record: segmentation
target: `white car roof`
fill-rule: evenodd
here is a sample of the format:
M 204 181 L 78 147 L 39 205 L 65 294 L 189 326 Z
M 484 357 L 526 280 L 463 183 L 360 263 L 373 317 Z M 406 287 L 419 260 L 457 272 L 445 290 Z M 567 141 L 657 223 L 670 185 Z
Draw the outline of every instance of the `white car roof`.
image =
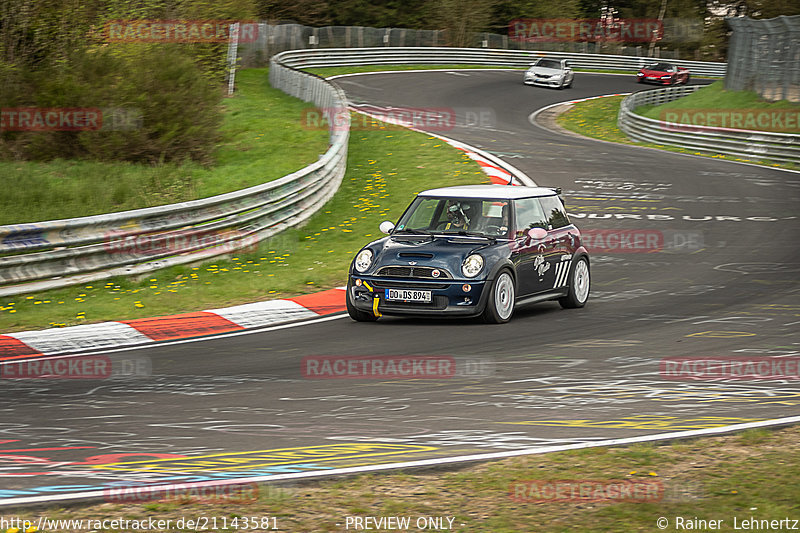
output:
M 554 196 L 556 193 L 554 189 L 542 187 L 510 186 L 508 185 L 468 185 L 466 186 L 454 186 L 427 190 L 419 193 L 418 196 L 435 197 L 449 197 L 470 198 L 493 199 L 516 199 L 532 197 Z

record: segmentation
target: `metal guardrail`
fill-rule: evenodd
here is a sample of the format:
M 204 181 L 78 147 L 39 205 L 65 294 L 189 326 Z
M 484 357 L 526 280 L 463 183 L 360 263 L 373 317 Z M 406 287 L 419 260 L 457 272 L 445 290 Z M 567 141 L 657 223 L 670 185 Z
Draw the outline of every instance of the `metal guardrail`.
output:
M 337 190 L 345 172 L 349 129 L 349 113 L 338 116 L 336 126 L 331 120 L 329 149 L 318 161 L 298 171 L 271 182 L 221 195 L 183 203 L 72 219 L 0 226 L 0 296 L 50 289 L 121 275 L 136 275 L 173 265 L 195 262 L 247 248 L 287 228 L 305 221 L 326 203 Z M 270 80 L 273 86 L 291 95 L 324 108 L 346 108 L 346 96 L 337 86 L 319 77 L 285 66 L 277 56 L 271 61 Z
M 695 125 L 683 125 L 652 119 L 635 113 L 636 108 L 643 105 L 659 105 L 687 95 L 703 87 L 701 86 L 680 86 L 641 91 L 623 98 L 618 116 L 618 128 L 631 139 L 642 142 L 671 145 L 706 153 L 731 155 L 753 159 L 760 159 L 783 162 L 800 163 L 800 135 L 749 130 L 726 129 Z
M 430 64 L 472 64 L 492 66 L 525 68 L 540 57 L 557 57 L 571 60 L 573 67 L 592 69 L 636 70 L 658 60 L 653 58 L 621 55 L 589 54 L 564 52 L 438 47 L 414 47 L 392 48 L 382 47 L 378 48 L 336 48 L 293 50 L 279 54 L 285 64 L 297 68 L 308 68 L 369 65 Z M 694 61 L 676 61 L 677 64 L 690 69 L 693 75 L 710 76 L 725 76 L 726 64 Z

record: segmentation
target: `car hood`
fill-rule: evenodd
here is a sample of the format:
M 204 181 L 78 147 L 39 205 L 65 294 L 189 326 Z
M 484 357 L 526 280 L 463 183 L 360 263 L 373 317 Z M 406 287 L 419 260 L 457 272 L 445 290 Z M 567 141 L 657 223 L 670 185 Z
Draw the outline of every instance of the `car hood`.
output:
M 551 76 L 558 75 L 562 74 L 562 69 L 556 69 L 552 68 L 538 67 L 534 66 L 529 68 L 527 72 L 534 73 L 540 75 L 546 75 Z
M 645 75 L 669 75 L 673 74 L 673 73 L 665 71 L 656 70 L 652 70 L 643 68 L 639 70 Z
M 372 266 L 365 274 L 375 274 L 379 268 L 386 266 L 424 266 L 446 270 L 456 279 L 464 277 L 461 271 L 461 266 L 465 258 L 472 253 L 494 246 L 490 240 L 457 236 L 436 236 L 432 237 L 403 235 L 402 237 L 387 237 L 368 245 L 375 252 L 375 258 Z

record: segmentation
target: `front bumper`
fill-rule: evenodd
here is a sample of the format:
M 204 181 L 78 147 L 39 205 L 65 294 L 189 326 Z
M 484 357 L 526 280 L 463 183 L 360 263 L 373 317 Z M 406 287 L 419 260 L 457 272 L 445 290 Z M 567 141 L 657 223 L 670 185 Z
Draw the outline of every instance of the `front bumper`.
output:
M 561 86 L 562 82 L 562 78 L 544 78 L 524 77 L 524 84 L 529 85 L 541 86 L 550 87 L 557 87 Z
M 450 279 L 434 280 L 398 279 L 394 278 L 356 275 L 350 274 L 347 286 L 347 297 L 357 310 L 379 315 L 426 315 L 449 316 L 473 316 L 482 313 L 485 306 L 488 292 L 485 288 L 492 280 L 454 280 Z M 432 301 L 427 303 L 392 301 L 386 299 L 386 291 L 390 288 L 425 290 L 431 290 Z M 471 288 L 468 292 L 463 289 L 466 284 Z
M 662 79 L 658 78 L 654 79 L 649 79 L 645 76 L 643 77 L 639 77 L 637 78 L 639 82 L 644 83 L 654 84 L 661 85 L 671 85 L 673 82 L 672 78 L 666 79 Z

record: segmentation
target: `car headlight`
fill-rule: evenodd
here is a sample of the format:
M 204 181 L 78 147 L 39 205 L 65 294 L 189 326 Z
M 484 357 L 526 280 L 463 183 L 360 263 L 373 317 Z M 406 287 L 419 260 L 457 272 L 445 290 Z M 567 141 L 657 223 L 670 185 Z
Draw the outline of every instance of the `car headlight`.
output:
M 466 258 L 462 266 L 462 272 L 466 277 L 471 278 L 477 276 L 481 271 L 484 265 L 484 261 L 481 255 L 476 254 L 472 254 Z
M 364 249 L 359 252 L 356 257 L 354 262 L 354 266 L 357 271 L 361 273 L 365 272 L 370 266 L 372 262 L 373 258 L 373 252 L 368 249 Z

